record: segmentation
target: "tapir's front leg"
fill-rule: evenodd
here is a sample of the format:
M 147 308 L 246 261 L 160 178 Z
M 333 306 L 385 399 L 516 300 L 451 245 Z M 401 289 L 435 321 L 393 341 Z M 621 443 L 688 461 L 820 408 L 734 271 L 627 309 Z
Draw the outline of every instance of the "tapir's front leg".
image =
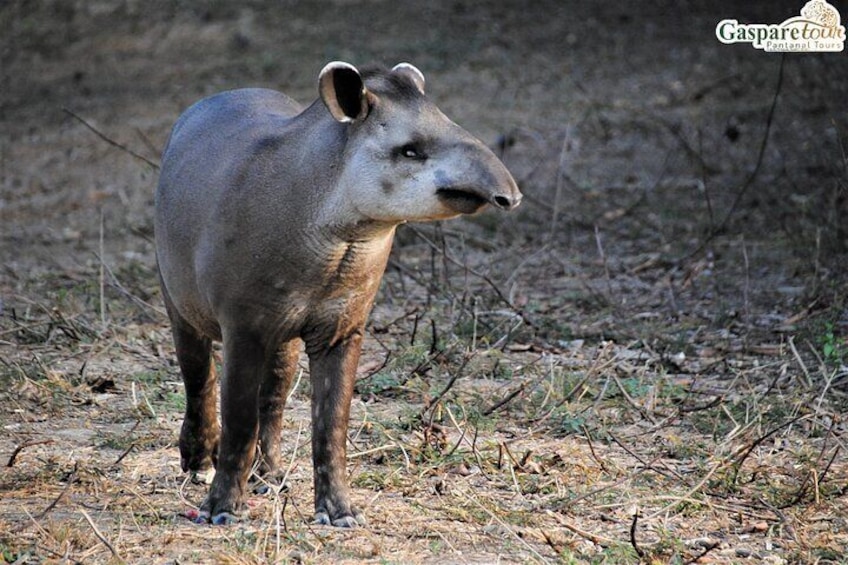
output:
M 258 398 L 262 375 L 266 365 L 265 351 L 258 338 L 249 333 L 241 332 L 225 332 L 223 341 L 224 349 L 224 371 L 221 394 L 221 414 L 222 426 L 216 473 L 207 497 L 201 506 L 199 519 L 207 519 L 216 524 L 225 524 L 236 520 L 244 506 L 246 484 L 254 460 L 259 426 Z
M 355 334 L 328 348 L 312 350 L 308 346 L 312 387 L 312 441 L 314 472 L 315 518 L 318 523 L 340 527 L 351 527 L 364 523 L 364 519 L 351 504 L 346 472 L 346 442 L 350 407 L 361 346 L 362 332 L 361 328 Z

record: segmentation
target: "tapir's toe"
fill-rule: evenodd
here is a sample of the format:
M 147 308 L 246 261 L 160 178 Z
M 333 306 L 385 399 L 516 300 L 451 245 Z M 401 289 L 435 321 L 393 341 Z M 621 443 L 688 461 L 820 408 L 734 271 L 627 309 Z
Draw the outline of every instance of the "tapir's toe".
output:
M 363 515 L 357 515 L 355 516 L 344 516 L 333 520 L 332 523 L 333 526 L 343 528 L 355 528 L 359 526 L 365 526 L 366 524 Z
M 327 512 L 319 511 L 315 513 L 315 524 L 331 526 L 343 528 L 354 528 L 367 525 L 364 517 L 361 513 L 355 512 L 352 514 L 341 515 L 331 519 L 330 515 Z
M 215 496 L 216 491 L 214 482 L 213 486 L 203 503 L 201 504 L 196 522 L 201 523 L 200 517 L 205 517 L 205 522 L 215 525 L 227 525 L 237 523 L 244 517 L 246 508 L 244 504 L 236 497 L 225 497 Z
M 233 513 L 227 512 L 222 512 L 212 516 L 210 521 L 214 525 L 232 525 L 238 523 L 243 519 L 238 515 Z
M 279 493 L 288 492 L 290 487 L 289 484 L 284 482 L 286 473 L 279 471 L 272 472 L 259 475 L 252 475 L 249 482 L 250 490 L 257 495 L 266 495 L 275 492 Z
M 190 471 L 190 479 L 193 484 L 204 485 L 210 485 L 214 479 L 215 473 L 215 468 L 209 468 L 204 470 Z
M 283 493 L 288 492 L 290 488 L 288 483 L 279 484 L 275 484 L 264 481 L 257 481 L 252 488 L 252 492 L 257 495 L 264 496 L 276 491 L 276 492 Z
M 184 514 L 185 517 L 197 524 L 229 525 L 235 524 L 242 521 L 243 517 L 238 514 L 231 512 L 220 512 L 213 515 L 207 510 L 199 509 L 201 510 L 189 509 Z
M 189 509 L 185 512 L 184 516 L 193 522 L 197 524 L 205 524 L 209 522 L 210 516 L 209 512 L 204 510 Z

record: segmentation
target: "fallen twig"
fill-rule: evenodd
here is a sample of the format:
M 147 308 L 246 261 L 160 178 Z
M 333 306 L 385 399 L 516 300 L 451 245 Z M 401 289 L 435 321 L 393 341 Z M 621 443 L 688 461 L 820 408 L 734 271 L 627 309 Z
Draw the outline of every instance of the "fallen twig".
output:
M 504 303 L 507 307 L 520 317 L 522 321 L 535 330 L 539 329 L 536 323 L 529 319 L 521 308 L 516 307 L 494 282 L 486 275 L 477 271 L 466 264 L 456 259 L 449 254 L 446 249 L 441 248 L 424 234 L 420 229 L 410 225 L 408 227 L 429 246 L 434 250 L 443 254 L 445 259 L 451 263 L 464 269 L 470 274 L 483 281 L 493 290 L 500 301 Z
M 109 144 L 127 153 L 133 157 L 144 162 L 158 171 L 161 167 L 156 163 L 134 151 L 126 146 L 113 140 L 101 132 L 83 118 L 68 108 L 63 108 L 63 111 L 70 116 L 78 121 L 103 140 Z
M 703 551 L 698 555 L 685 562 L 685 565 L 691 565 L 697 563 L 705 556 L 712 551 L 722 545 L 718 542 L 713 542 L 705 546 Z
M 644 550 L 639 547 L 637 543 L 635 533 L 636 533 L 638 518 L 642 515 L 638 508 L 634 508 L 632 519 L 629 531 L 630 542 L 637 554 L 640 558 L 644 558 L 645 554 Z
M 54 500 L 41 512 L 35 517 L 38 520 L 44 518 L 58 503 L 68 491 L 76 479 L 78 464 L 76 461 L 73 468 L 68 476 L 66 486 Z
M 78 509 L 90 526 L 95 535 L 109 550 L 112 554 L 120 563 L 126 563 L 114 547 L 102 533 L 101 533 L 92 519 L 85 510 L 84 508 L 80 507 Z
M 113 464 L 112 467 L 117 467 L 124 458 L 136 447 L 136 443 L 131 443 L 124 451 L 116 460 Z
M 47 439 L 48 440 L 29 441 L 25 442 L 14 449 L 8 461 L 6 467 L 12 468 L 18 455 L 23 449 L 36 445 L 53 443 L 53 440 Z
M 733 464 L 734 469 L 733 473 L 732 484 L 736 484 L 739 471 L 744 462 L 753 450 L 767 439 L 779 431 L 793 424 L 806 417 L 806 415 L 800 415 L 778 426 L 756 439 L 746 448 L 737 452 L 737 457 Z
M 583 530 L 573 525 L 557 514 L 550 510 L 546 510 L 545 513 L 554 518 L 561 526 L 583 538 L 588 540 L 597 545 L 604 547 L 608 547 L 616 545 L 616 541 Z
M 517 532 L 510 525 L 505 522 L 492 511 L 484 505 L 475 497 L 467 493 L 463 493 L 466 499 L 472 502 L 487 514 L 503 528 L 507 531 L 522 545 L 538 558 L 542 563 L 548 563 L 549 561 L 543 556 L 532 546 Z
M 785 57 L 785 52 L 780 61 L 777 80 L 772 101 L 766 120 L 765 129 L 753 170 L 748 176 L 739 189 L 730 207 L 721 222 L 712 228 L 695 250 L 685 256 L 684 259 L 688 259 L 700 253 L 714 238 L 725 230 L 730 220 L 735 213 L 742 199 L 752 185 L 759 174 L 764 159 L 765 151 L 773 122 L 776 107 L 783 81 Z
M 432 408 L 438 405 L 441 400 L 454 385 L 458 379 L 462 376 L 464 370 L 471 359 L 476 355 L 473 351 L 471 354 L 466 355 L 461 365 L 454 373 L 444 388 L 432 399 L 424 405 L 420 412 L 422 419 L 425 413 Z
M 669 473 L 661 469 L 655 467 L 652 463 L 650 464 L 628 447 L 615 436 L 608 431 L 607 436 L 627 453 L 642 464 L 646 468 L 666 477 L 669 477 Z M 679 480 L 685 480 L 680 475 L 672 470 L 668 470 L 675 476 L 673 477 Z M 658 458 L 654 458 L 655 462 Z
M 482 416 L 488 416 L 495 412 L 508 403 L 521 393 L 523 392 L 529 382 L 530 381 L 526 381 L 520 385 L 513 391 L 508 394 L 504 398 L 482 412 Z

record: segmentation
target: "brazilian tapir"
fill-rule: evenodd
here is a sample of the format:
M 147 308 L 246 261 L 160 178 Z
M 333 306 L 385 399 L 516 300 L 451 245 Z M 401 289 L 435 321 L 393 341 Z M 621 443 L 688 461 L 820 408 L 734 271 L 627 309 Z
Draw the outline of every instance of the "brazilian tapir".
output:
M 350 528 L 363 520 L 351 502 L 346 477 L 346 447 L 349 412 L 364 326 L 387 262 L 396 225 L 408 221 L 437 220 L 476 212 L 488 204 L 507 211 L 517 206 L 522 196 L 508 170 L 486 146 L 446 117 L 425 95 L 423 73 L 409 64 L 360 71 L 349 63 L 331 62 L 319 73 L 319 99 L 304 109 L 286 95 L 267 89 L 241 89 L 214 95 L 193 105 L 176 122 L 165 150 L 156 197 L 155 238 L 161 284 L 186 393 L 186 409 L 179 442 L 183 471 L 203 471 L 214 465 L 217 472 L 196 520 L 224 524 L 236 519 L 243 506 L 248 479 L 255 461 L 260 474 L 274 474 L 280 463 L 279 443 L 286 396 L 298 363 L 300 342 L 306 343 L 312 388 L 312 443 L 315 521 Z M 210 356 L 213 339 L 222 341 L 221 426 L 216 416 L 217 380 Z

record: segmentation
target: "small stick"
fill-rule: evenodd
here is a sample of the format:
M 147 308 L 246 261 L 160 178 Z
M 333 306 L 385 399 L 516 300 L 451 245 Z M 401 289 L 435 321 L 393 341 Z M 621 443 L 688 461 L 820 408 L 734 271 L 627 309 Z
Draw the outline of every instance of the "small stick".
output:
M 471 354 L 466 356 L 459 368 L 455 371 L 451 378 L 444 388 L 431 401 L 427 403 L 420 413 L 422 417 L 428 410 L 436 406 L 462 375 L 467 365 L 475 355 L 473 352 Z
M 92 529 L 95 535 L 109 550 L 116 559 L 121 563 L 125 563 L 114 547 L 99 530 L 94 522 L 85 510 L 81 505 L 78 509 Z
M 754 440 L 749 447 L 736 453 L 739 453 L 738 458 L 733 464 L 734 468 L 732 484 L 736 484 L 739 472 L 744 462 L 754 449 L 770 437 L 779 431 L 793 424 L 806 417 L 805 415 L 800 415 L 776 427 L 762 436 Z
M 727 462 L 722 461 L 713 466 L 705 476 L 693 487 L 682 496 L 659 510 L 648 516 L 647 520 L 653 520 L 679 504 L 685 500 L 690 498 L 693 494 L 701 489 L 713 475 L 717 471 L 727 465 Z
M 495 293 L 498 299 L 514 312 L 529 326 L 534 329 L 538 329 L 538 325 L 528 318 L 527 314 L 520 308 L 515 306 L 492 279 L 486 275 L 472 268 L 448 254 L 446 249 L 441 248 L 431 240 L 420 230 L 412 226 L 407 227 L 424 241 L 430 248 L 437 252 L 443 253 L 444 257 L 447 261 L 465 269 L 470 274 L 486 283 Z
M 644 409 L 638 405 L 628 393 L 620 380 L 613 370 L 610 374 L 612 378 L 615 382 L 623 396 L 632 407 L 653 424 L 656 424 L 656 420 Z
M 550 510 L 546 510 L 545 512 L 556 520 L 561 526 L 583 538 L 588 540 L 595 544 L 603 547 L 607 547 L 616 545 L 616 542 L 610 539 L 602 537 L 580 529 L 566 521 L 566 520 L 557 514 Z
M 465 438 L 467 431 L 467 427 L 460 427 L 448 406 L 445 407 L 449 417 L 454 425 L 461 433 L 459 439 L 453 447 L 447 454 L 444 459 L 450 458 L 460 445 Z
M 731 205 L 721 221 L 713 227 L 697 248 L 682 259 L 691 258 L 703 251 L 715 237 L 723 232 L 736 212 L 741 201 L 758 176 L 762 165 L 773 122 L 778 99 L 782 88 L 784 72 L 785 52 L 780 61 L 775 89 L 765 124 L 765 128 L 753 169 L 739 188 Z
M 515 537 L 515 539 L 544 563 L 549 562 L 546 559 L 517 532 L 510 525 L 505 522 L 496 514 L 479 501 L 473 494 L 463 493 L 466 499 L 472 502 L 489 515 L 491 519 L 498 523 L 503 528 Z
M 651 462 L 651 465 L 636 453 L 630 449 L 614 435 L 608 432 L 607 434 L 609 438 L 631 456 L 640 462 L 645 467 L 661 475 L 668 477 L 668 473 L 655 467 Z M 677 479 L 684 480 L 679 474 L 675 473 L 674 474 Z
M 529 381 L 526 381 L 523 383 L 501 400 L 496 403 L 482 412 L 483 416 L 488 416 L 500 409 L 503 406 L 508 403 L 521 393 L 523 392 L 527 385 L 528 385 Z
M 105 299 L 105 276 L 104 243 L 104 214 L 102 206 L 100 212 L 99 235 L 100 272 L 99 275 L 99 306 L 101 326 L 105 330 L 106 326 Z
M 48 439 L 47 440 L 29 441 L 25 442 L 14 449 L 8 461 L 6 466 L 12 468 L 18 455 L 23 449 L 36 445 L 53 443 L 54 440 Z
M 746 325 L 750 325 L 750 303 L 749 299 L 750 281 L 750 269 L 749 258 L 747 252 L 747 247 L 745 242 L 744 235 L 742 235 L 741 240 L 743 258 L 744 262 L 745 274 L 743 292 L 743 298 L 744 320 Z
M 67 479 L 67 484 L 57 497 L 41 512 L 35 518 L 39 520 L 43 518 L 54 508 L 67 492 L 75 481 L 78 463 L 74 462 L 74 467 Z
M 136 443 L 131 443 L 124 451 L 116 460 L 113 464 L 112 467 L 117 467 L 124 458 L 136 447 Z
M 594 226 L 594 234 L 597 248 L 604 270 L 605 280 L 608 294 L 607 299 L 609 302 L 613 302 L 613 293 L 609 268 L 606 256 L 603 247 L 599 228 L 596 223 Z
M 63 108 L 64 112 L 84 125 L 88 129 L 109 144 L 127 153 L 133 157 L 144 162 L 153 168 L 157 170 L 161 167 L 149 159 L 139 154 L 125 146 L 113 140 L 98 130 L 83 118 L 69 109 L 67 108 Z
M 560 209 L 560 205 L 563 188 L 563 178 L 565 174 L 566 159 L 571 145 L 571 141 L 570 128 L 566 128 L 566 130 L 561 149 L 559 159 L 557 170 L 556 185 L 551 221 L 550 232 L 549 236 L 552 240 L 556 232 Z
M 808 388 L 812 388 L 813 386 L 809 371 L 805 363 L 799 353 L 794 343 L 794 337 L 790 336 L 788 340 L 789 345 L 793 355 L 801 368 L 803 373 L 805 377 Z
M 593 443 L 590 435 L 585 425 L 581 425 L 581 428 L 586 436 L 588 445 L 590 449 L 591 454 L 593 458 L 599 465 L 604 472 L 609 472 L 604 463 L 602 459 L 599 458 L 594 449 Z
M 642 515 L 638 508 L 634 508 L 629 534 L 630 534 L 630 541 L 632 546 L 640 558 L 644 558 L 645 554 L 643 550 L 638 546 L 635 535 L 636 531 L 638 518 Z
M 416 312 L 414 318 L 413 322 L 413 326 L 410 339 L 410 346 L 414 346 L 417 334 L 418 326 L 419 322 L 422 317 L 420 313 Z

